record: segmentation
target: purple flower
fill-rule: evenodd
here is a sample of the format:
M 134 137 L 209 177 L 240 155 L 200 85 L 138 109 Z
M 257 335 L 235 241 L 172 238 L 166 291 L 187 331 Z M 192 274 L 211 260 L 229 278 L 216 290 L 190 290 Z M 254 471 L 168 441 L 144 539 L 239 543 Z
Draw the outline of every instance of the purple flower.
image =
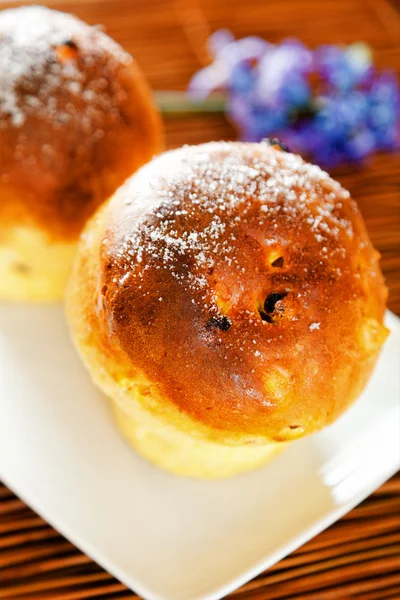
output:
M 204 98 L 217 89 L 224 91 L 227 97 L 227 113 L 238 129 L 241 139 L 255 141 L 277 135 L 293 149 L 324 165 L 335 165 L 345 161 L 361 161 L 372 152 L 384 149 L 392 150 L 399 147 L 400 103 L 400 91 L 396 76 L 389 72 L 375 74 L 368 46 L 362 43 L 353 44 L 347 47 L 323 46 L 312 52 L 297 40 L 286 40 L 275 46 L 255 36 L 236 41 L 228 30 L 219 30 L 209 39 L 209 50 L 215 61 L 194 76 L 189 86 L 189 93 L 196 98 Z
M 208 40 L 208 50 L 211 56 L 216 57 L 221 50 L 227 45 L 235 42 L 234 36 L 230 30 L 226 29 L 220 29 L 210 36 Z
M 369 47 L 362 43 L 354 43 L 346 49 L 334 46 L 322 46 L 315 51 L 315 59 L 316 69 L 325 81 L 329 83 L 335 90 L 342 91 L 347 91 L 366 81 L 372 71 L 372 56 Z
M 260 100 L 273 106 L 283 103 L 287 106 L 303 106 L 309 101 L 311 92 L 307 77 L 312 67 L 312 53 L 299 42 L 295 41 L 285 41 L 279 46 L 273 46 L 264 55 L 260 61 L 258 67 L 257 95 Z
M 398 81 L 394 73 L 388 72 L 384 72 L 372 83 L 369 95 L 369 101 L 368 124 L 375 140 L 375 145 L 377 149 L 381 149 L 394 150 L 400 147 L 399 135 L 400 117 L 400 89 Z
M 214 62 L 209 66 L 199 71 L 190 81 L 188 90 L 190 95 L 196 98 L 203 99 L 207 97 L 211 92 L 222 89 L 230 89 L 232 84 L 232 76 L 235 71 L 240 68 L 241 76 L 244 70 L 248 69 L 250 71 L 254 61 L 259 61 L 262 56 L 271 45 L 259 37 L 253 36 L 245 38 L 241 40 L 235 41 L 232 35 L 226 30 L 219 30 L 211 36 L 208 44 L 210 52 L 214 57 Z

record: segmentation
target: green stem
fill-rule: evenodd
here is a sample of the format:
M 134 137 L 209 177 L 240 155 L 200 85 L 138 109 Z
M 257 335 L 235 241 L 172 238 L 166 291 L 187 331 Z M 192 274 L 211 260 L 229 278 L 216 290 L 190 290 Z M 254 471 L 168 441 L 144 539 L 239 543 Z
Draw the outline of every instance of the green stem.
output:
M 154 94 L 156 102 L 161 113 L 166 116 L 177 116 L 199 114 L 224 114 L 226 106 L 226 100 L 223 94 L 214 93 L 204 100 L 198 100 L 190 98 L 186 92 L 180 91 L 156 91 Z
M 154 94 L 157 105 L 160 111 L 164 116 L 173 117 L 179 117 L 187 115 L 201 115 L 224 114 L 226 110 L 226 96 L 221 93 L 213 92 L 205 100 L 200 100 L 192 98 L 184 91 L 156 91 Z M 293 110 L 290 116 L 291 122 L 295 122 L 300 118 L 312 118 L 321 108 L 321 101 L 317 99 L 312 99 L 310 104 Z

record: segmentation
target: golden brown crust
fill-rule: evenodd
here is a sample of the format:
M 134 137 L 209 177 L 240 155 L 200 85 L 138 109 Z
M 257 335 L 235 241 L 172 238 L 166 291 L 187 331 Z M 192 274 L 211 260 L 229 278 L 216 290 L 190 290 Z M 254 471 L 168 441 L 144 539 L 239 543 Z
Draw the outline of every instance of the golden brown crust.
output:
M 88 255 L 98 271 L 96 287 L 86 288 L 86 281 L 75 281 L 84 309 L 98 352 L 120 364 L 122 375 L 128 380 L 141 371 L 156 388 L 163 398 L 210 430 L 282 440 L 312 432 L 335 420 L 359 394 L 370 374 L 386 334 L 382 321 L 387 293 L 378 264 L 378 253 L 373 249 L 357 207 L 347 191 L 317 167 L 305 163 L 301 158 L 271 147 L 267 144 L 215 143 L 165 153 L 141 169 L 117 193 L 86 232 L 86 240 L 77 259 L 83 265 Z M 102 248 L 90 243 L 93 231 Z
M 103 201 L 133 172 L 161 149 L 162 140 L 160 119 L 151 99 L 147 84 L 132 58 L 97 28 L 89 26 L 71 16 L 39 6 L 0 11 L 0 221 L 2 225 L 32 224 L 45 230 L 53 239 L 73 239 L 79 233 L 90 214 Z

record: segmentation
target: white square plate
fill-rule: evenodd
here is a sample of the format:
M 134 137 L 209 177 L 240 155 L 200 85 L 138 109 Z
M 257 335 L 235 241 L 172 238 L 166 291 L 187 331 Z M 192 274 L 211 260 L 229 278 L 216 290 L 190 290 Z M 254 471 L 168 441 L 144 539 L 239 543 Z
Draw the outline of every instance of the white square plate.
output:
M 177 478 L 161 471 L 141 459 L 123 441 L 115 428 L 104 399 L 91 383 L 69 341 L 61 307 L 30 307 L 0 305 L 0 478 L 49 522 L 74 543 L 128 586 L 149 600 L 208 600 L 220 598 L 295 549 L 351 509 L 396 471 L 400 464 L 399 401 L 400 329 L 398 318 L 388 313 L 387 323 L 392 332 L 387 341 L 374 376 L 363 396 L 335 425 L 310 438 L 295 442 L 269 465 L 260 470 L 228 480 L 208 482 Z

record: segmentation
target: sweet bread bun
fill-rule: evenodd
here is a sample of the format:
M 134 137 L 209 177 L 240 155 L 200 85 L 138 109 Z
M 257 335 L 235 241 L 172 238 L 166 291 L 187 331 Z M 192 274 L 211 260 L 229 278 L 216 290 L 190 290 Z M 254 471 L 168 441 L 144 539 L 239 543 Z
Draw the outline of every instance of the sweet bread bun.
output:
M 203 477 L 220 477 L 246 470 L 265 462 L 289 441 L 311 433 L 331 424 L 356 399 L 368 380 L 388 331 L 382 323 L 387 292 L 378 263 L 379 255 L 371 245 L 360 212 L 348 192 L 318 167 L 266 143 L 218 143 L 183 148 L 163 154 L 138 171 L 87 224 L 77 255 L 67 293 L 67 311 L 72 334 L 79 351 L 95 382 L 112 400 L 119 426 L 135 448 L 155 463 L 175 473 Z
M 124 180 L 162 148 L 162 140 L 160 119 L 152 101 L 147 84 L 132 58 L 98 28 L 89 26 L 70 15 L 40 7 L 26 7 L 0 11 L 0 298 L 15 300 L 48 300 L 61 298 L 79 234 L 87 219 L 100 204 L 111 195 Z

